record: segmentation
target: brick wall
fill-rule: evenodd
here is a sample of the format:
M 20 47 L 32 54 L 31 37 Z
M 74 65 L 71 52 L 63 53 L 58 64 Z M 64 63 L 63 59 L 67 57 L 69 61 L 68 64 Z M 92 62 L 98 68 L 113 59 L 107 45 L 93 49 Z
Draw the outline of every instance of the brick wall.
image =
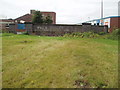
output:
M 67 33 L 79 32 L 84 33 L 82 32 L 87 32 L 92 31 L 97 33 L 102 32 L 106 32 L 107 34 L 108 27 L 106 26 L 99 26 L 85 25 L 39 25 L 35 24 L 37 25 L 33 25 L 34 33 L 37 35 L 54 36 L 61 36 Z
M 17 33 L 16 29 L 17 31 L 17 25 L 15 24 L 10 24 L 9 27 L 9 33 Z
M 31 24 L 26 24 L 25 27 L 25 31 L 26 31 L 30 34 L 40 35 L 47 36 L 61 36 L 67 33 L 80 32 L 87 32 L 92 31 L 97 33 L 102 32 L 106 32 L 107 34 L 108 28 L 107 26 L 101 26 L 87 25 L 68 25 L 54 24 L 49 25 L 43 24 L 42 25 L 38 24 L 33 24 L 35 25 Z M 15 34 L 17 31 L 16 32 L 17 28 L 16 29 L 17 25 L 17 24 L 13 25 L 10 25 L 9 31 L 12 32 L 14 31 Z

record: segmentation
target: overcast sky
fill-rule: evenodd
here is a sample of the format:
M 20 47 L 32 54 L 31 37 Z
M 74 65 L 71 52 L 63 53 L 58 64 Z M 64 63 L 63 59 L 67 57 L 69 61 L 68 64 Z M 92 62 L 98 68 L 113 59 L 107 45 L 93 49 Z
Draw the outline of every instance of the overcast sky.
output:
M 83 22 L 89 20 L 100 18 L 101 1 L 102 0 L 0 0 L 0 18 L 8 18 L 6 19 L 12 18 L 14 19 L 25 14 L 30 13 L 30 9 L 33 9 L 43 11 L 52 11 L 56 12 L 56 17 L 58 25 L 59 24 L 75 24 Z M 118 14 L 118 3 L 120 0 L 103 0 L 104 2 L 104 17 L 111 16 L 117 16 Z

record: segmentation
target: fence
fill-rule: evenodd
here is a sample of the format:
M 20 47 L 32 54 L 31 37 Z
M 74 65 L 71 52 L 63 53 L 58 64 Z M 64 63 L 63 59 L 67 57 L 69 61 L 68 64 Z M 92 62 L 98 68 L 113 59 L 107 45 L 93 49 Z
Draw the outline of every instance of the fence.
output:
M 108 27 L 106 26 L 90 25 L 71 25 L 55 24 L 49 24 L 51 25 L 43 24 L 26 24 L 22 25 L 18 24 L 10 24 L 9 28 L 9 32 L 15 33 L 20 32 L 29 32 L 27 33 L 32 34 L 46 36 L 61 36 L 67 33 L 79 32 L 83 33 L 81 32 L 89 32 L 89 31 L 97 33 L 102 32 L 103 32 L 107 33 L 108 31 Z M 23 27 L 21 28 L 23 29 L 19 29 L 19 26 L 25 26 Z

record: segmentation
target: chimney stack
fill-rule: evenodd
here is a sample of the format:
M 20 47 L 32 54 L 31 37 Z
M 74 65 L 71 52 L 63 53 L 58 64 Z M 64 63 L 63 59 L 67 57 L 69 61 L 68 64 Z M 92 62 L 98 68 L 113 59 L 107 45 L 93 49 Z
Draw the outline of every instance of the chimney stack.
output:
M 30 14 L 32 14 L 32 16 L 35 12 L 35 10 L 30 10 Z

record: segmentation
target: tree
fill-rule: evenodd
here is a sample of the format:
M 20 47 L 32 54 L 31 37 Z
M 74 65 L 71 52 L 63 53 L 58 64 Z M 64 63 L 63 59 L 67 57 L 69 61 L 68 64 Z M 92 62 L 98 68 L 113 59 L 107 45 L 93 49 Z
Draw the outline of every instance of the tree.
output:
M 32 21 L 34 23 L 36 23 L 43 24 L 42 13 L 41 15 L 40 11 L 35 11 Z
M 49 15 L 48 15 L 45 20 L 44 22 L 47 24 L 52 24 L 53 22 L 53 21 Z

